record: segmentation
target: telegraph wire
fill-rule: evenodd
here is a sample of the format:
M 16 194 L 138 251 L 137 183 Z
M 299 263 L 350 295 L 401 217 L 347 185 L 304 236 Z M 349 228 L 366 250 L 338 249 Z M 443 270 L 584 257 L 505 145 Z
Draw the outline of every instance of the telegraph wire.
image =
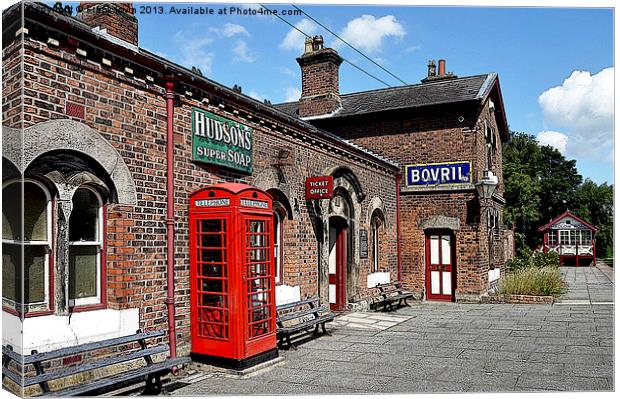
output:
M 347 59 L 341 56 L 343 60 L 355 68 L 372 78 L 378 81 L 386 86 L 391 88 L 393 86 L 389 84 L 358 66 L 353 63 Z M 279 15 L 275 12 L 266 7 L 262 4 L 258 4 L 263 8 L 270 12 L 271 15 L 274 15 L 281 20 L 306 37 L 313 38 L 301 30 Z
M 400 78 L 372 59 L 363 53 L 338 35 L 320 22 L 301 9 L 294 4 L 290 4 L 293 7 L 302 13 L 307 17 L 333 35 L 341 41 L 350 47 L 362 56 L 374 64 L 405 85 L 408 84 Z

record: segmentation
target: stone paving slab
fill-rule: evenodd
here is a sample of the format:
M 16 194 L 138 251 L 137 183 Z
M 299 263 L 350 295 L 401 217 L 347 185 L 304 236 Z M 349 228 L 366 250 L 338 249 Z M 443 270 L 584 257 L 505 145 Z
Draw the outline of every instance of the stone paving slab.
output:
M 321 336 L 299 345 L 299 350 L 284 350 L 280 352 L 284 360 L 283 364 L 244 379 L 234 379 L 214 372 L 202 380 L 174 391 L 172 395 L 243 395 L 252 394 L 283 395 L 357 393 L 499 392 L 562 391 L 613 391 L 613 305 L 583 305 L 451 304 L 417 303 L 390 313 L 365 313 L 346 318 L 343 325 L 330 324 L 331 336 Z M 391 327 L 381 327 L 387 315 L 389 323 L 398 323 Z M 585 278 L 597 281 L 600 276 L 594 274 Z M 353 322 L 359 319 L 375 321 L 371 323 Z M 359 329 L 359 325 L 376 327 Z

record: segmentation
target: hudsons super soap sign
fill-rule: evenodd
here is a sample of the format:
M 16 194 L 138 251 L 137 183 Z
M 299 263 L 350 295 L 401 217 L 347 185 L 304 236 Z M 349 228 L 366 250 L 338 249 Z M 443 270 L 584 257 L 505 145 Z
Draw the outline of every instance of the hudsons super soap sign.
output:
M 218 165 L 248 174 L 253 172 L 252 160 L 253 132 L 251 128 L 228 119 L 197 108 L 192 109 L 193 160 Z

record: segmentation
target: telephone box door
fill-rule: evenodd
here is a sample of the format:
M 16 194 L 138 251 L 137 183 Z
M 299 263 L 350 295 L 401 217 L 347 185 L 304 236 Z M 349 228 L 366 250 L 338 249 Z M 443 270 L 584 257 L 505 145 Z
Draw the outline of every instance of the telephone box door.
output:
M 245 314 L 247 318 L 245 333 L 246 343 L 246 356 L 251 356 L 274 347 L 271 339 L 264 339 L 272 335 L 275 339 L 275 301 L 273 251 L 272 218 L 264 215 L 243 215 L 243 226 L 245 230 L 245 259 L 244 276 Z
M 196 217 L 190 227 L 190 247 L 195 251 L 191 254 L 195 261 L 190 273 L 191 305 L 193 310 L 192 315 L 192 343 L 194 352 L 203 353 L 208 353 L 215 350 L 225 356 L 233 356 L 233 349 L 230 324 L 231 301 L 230 282 L 230 274 L 228 260 L 228 248 L 231 244 L 227 238 L 227 233 L 230 226 L 230 215 L 226 214 L 212 215 Z

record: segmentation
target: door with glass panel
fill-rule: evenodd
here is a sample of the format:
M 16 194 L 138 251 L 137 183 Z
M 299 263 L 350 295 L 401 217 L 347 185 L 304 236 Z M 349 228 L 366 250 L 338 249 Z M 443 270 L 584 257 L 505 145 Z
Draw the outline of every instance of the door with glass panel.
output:
M 230 293 L 229 286 L 228 249 L 231 244 L 228 239 L 228 234 L 230 226 L 230 216 L 226 214 L 214 215 L 203 218 L 198 217 L 192 220 L 190 228 L 190 246 L 192 250 L 191 257 L 190 280 L 192 315 L 192 344 L 194 352 L 217 349 L 218 353 L 225 355 L 233 355 L 233 346 L 231 342 L 230 315 Z
M 262 352 L 269 347 L 263 348 L 262 340 L 259 339 L 275 333 L 275 311 L 274 268 L 272 256 L 273 250 L 272 218 L 244 214 L 242 219 L 245 230 L 244 287 L 246 298 L 243 302 L 246 306 L 245 312 L 247 319 L 245 335 L 246 341 L 246 356 Z
M 426 255 L 426 291 L 428 300 L 447 301 L 454 301 L 455 276 L 454 253 L 454 240 L 452 235 L 448 232 L 427 232 L 425 237 Z

